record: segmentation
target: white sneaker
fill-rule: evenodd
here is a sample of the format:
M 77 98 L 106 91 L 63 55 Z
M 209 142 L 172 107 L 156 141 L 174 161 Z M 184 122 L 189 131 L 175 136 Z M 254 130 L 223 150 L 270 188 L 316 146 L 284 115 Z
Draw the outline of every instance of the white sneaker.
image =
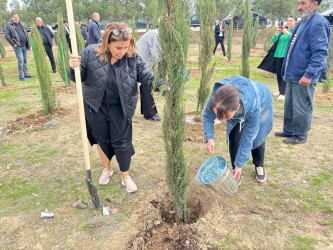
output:
M 109 181 L 111 176 L 113 175 L 113 170 L 111 170 L 113 169 L 109 170 L 105 168 L 104 167 L 102 174 L 99 179 L 99 185 L 104 185 L 108 184 Z
M 122 179 L 122 185 L 126 187 L 126 190 L 129 194 L 130 193 L 137 191 L 137 187 L 133 180 L 132 180 L 130 176 L 126 176 L 125 179 Z
M 274 93 L 273 92 L 273 96 L 277 96 L 281 94 L 280 93 L 279 91 Z
M 280 101 L 285 100 L 285 95 L 281 95 L 276 99 Z

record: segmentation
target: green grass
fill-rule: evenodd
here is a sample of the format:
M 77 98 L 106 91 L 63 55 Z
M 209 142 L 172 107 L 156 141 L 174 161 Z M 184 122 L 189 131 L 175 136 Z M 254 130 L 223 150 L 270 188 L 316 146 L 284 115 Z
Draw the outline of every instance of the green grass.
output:
M 299 235 L 294 235 L 292 239 L 294 242 L 296 246 L 296 249 L 302 250 L 306 250 L 315 249 L 315 245 L 317 244 L 317 240 L 313 239 L 314 238 L 303 237 Z

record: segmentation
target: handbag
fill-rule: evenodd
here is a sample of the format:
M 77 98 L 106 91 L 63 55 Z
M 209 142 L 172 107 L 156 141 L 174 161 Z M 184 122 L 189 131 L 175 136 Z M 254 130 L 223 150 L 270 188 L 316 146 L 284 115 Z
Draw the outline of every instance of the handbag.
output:
M 276 74 L 276 67 L 274 57 L 275 52 L 281 35 L 283 34 L 281 32 L 279 36 L 278 35 L 278 40 L 274 43 L 270 49 L 267 54 L 263 59 L 259 66 L 257 68 Z

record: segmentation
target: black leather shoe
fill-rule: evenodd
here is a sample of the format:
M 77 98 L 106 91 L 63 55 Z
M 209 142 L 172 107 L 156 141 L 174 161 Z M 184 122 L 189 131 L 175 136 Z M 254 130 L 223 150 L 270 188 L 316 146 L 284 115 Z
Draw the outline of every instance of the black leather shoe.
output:
M 293 137 L 285 139 L 284 141 L 283 139 L 283 143 L 288 144 L 303 144 L 307 142 L 307 140 L 306 139 L 302 139 L 298 137 L 294 136 Z
M 292 134 L 289 134 L 283 131 L 284 132 L 275 132 L 275 136 L 280 137 L 292 137 Z
M 158 114 L 156 114 L 150 117 L 144 119 L 155 121 L 161 121 L 162 120 L 161 116 L 160 118 Z

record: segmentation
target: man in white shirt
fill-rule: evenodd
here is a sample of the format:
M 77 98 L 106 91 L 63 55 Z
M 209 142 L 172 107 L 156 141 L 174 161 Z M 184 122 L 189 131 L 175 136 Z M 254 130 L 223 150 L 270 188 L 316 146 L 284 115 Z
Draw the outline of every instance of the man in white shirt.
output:
M 226 55 L 224 44 L 225 30 L 225 28 L 222 18 L 221 20 L 220 18 L 219 22 L 220 23 L 215 26 L 215 38 L 216 44 L 213 53 L 214 56 L 215 54 L 215 52 L 218 45 L 220 43 L 222 48 L 223 54 L 225 57 Z

